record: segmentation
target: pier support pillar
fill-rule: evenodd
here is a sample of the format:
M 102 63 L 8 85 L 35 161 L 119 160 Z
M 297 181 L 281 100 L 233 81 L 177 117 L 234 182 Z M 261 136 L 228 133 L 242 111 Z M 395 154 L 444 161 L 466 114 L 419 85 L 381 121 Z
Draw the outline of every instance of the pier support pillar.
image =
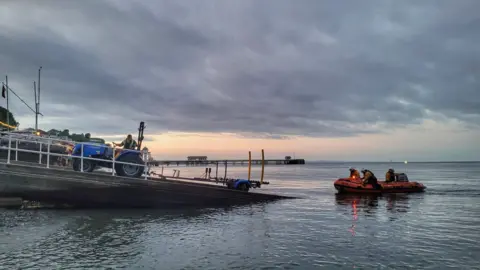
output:
M 249 156 L 248 171 L 248 179 L 250 182 L 251 178 L 251 151 L 249 151 Z
M 227 171 L 228 164 L 225 160 L 225 166 L 224 179 L 224 183 L 226 183 Z
M 264 149 L 261 150 L 262 156 L 261 165 L 262 163 L 261 175 L 260 184 L 263 184 L 264 172 L 264 167 L 265 163 L 264 156 Z

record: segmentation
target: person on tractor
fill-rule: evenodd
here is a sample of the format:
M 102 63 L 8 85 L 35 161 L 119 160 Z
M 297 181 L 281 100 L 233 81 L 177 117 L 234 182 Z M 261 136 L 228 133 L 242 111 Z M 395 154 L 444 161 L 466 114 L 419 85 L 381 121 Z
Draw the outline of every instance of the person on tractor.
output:
M 131 134 L 128 134 L 126 139 L 121 142 L 120 144 L 114 143 L 115 146 L 119 147 L 123 146 L 123 149 L 126 149 L 135 150 L 137 146 L 137 142 L 134 140 L 133 139 Z

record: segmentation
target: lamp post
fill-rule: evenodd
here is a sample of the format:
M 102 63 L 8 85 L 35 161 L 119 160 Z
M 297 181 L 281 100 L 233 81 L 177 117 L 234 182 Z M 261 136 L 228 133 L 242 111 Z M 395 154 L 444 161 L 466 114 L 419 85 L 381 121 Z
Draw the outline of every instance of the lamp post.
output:
M 38 95 L 36 91 L 35 94 L 35 129 L 37 133 L 38 131 L 38 117 L 40 109 L 40 78 L 42 66 L 40 66 L 38 72 Z

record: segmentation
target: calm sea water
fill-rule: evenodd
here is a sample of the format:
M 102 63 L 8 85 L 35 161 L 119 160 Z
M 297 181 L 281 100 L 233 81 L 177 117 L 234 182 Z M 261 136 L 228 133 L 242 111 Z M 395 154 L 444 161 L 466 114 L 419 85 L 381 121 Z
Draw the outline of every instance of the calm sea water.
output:
M 301 199 L 227 209 L 208 209 L 200 211 L 90 210 L 0 210 L 0 269 L 89 269 L 96 268 L 157 269 L 368 269 L 480 269 L 480 163 L 426 163 L 394 164 L 396 171 L 406 171 L 411 180 L 420 181 L 428 187 L 424 194 L 396 195 L 378 197 L 336 196 L 332 181 L 348 174 L 347 169 L 351 165 L 368 168 L 381 177 L 391 164 L 327 164 L 299 166 L 266 166 L 265 178 L 272 183 L 261 191 L 301 196 Z M 200 176 L 205 168 L 181 168 L 181 176 Z M 247 167 L 231 167 L 228 172 L 231 177 L 246 177 Z M 253 176 L 258 177 L 260 169 L 254 166 Z M 170 167 L 165 173 L 173 173 Z

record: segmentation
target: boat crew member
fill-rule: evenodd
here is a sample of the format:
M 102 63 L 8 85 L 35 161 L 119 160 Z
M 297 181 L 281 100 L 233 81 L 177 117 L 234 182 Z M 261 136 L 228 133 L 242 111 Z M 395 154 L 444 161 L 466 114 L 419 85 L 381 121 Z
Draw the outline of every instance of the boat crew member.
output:
M 349 169 L 350 173 L 350 178 L 356 179 L 360 179 L 361 178 L 360 175 L 359 171 L 352 167 Z
M 123 146 L 124 149 L 128 149 L 135 150 L 137 144 L 135 140 L 134 141 L 131 134 L 128 134 L 126 139 L 121 142 L 120 144 L 115 143 L 114 142 L 115 146 L 119 147 Z
M 387 172 L 386 174 L 385 181 L 385 182 L 389 183 L 390 182 L 394 182 L 395 180 L 395 174 L 394 169 L 390 168 Z
M 362 169 L 363 177 L 363 184 L 371 184 L 374 188 L 379 189 L 382 187 L 378 184 L 378 181 L 375 175 L 371 171 L 366 169 Z

